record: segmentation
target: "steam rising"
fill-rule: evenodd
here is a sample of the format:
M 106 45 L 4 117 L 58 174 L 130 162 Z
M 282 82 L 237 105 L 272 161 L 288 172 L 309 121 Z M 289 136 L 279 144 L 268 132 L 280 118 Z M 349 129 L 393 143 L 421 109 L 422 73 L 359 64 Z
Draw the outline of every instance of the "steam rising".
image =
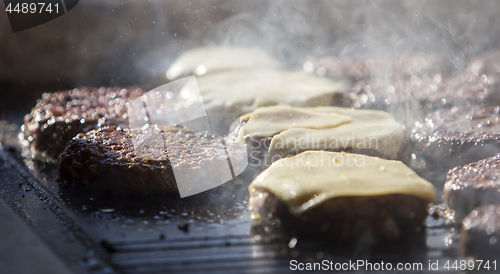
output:
M 240 45 L 262 47 L 292 66 L 300 64 L 305 55 L 333 55 L 345 57 L 353 56 L 396 55 L 422 51 L 440 54 L 456 68 L 463 68 L 466 58 L 494 45 L 498 41 L 499 25 L 494 23 L 499 4 L 494 2 L 448 1 L 319 1 L 310 2 L 295 1 L 273 1 L 252 5 L 245 4 L 237 5 L 228 4 L 217 7 L 224 10 L 233 9 L 235 14 L 209 29 L 207 37 L 210 44 Z
M 250 1 L 246 2 L 200 1 L 192 1 L 186 4 L 180 4 L 161 15 L 171 25 L 164 32 L 173 39 L 154 50 L 156 57 L 158 52 L 164 52 L 166 58 L 142 59 L 138 69 L 145 71 L 151 71 L 151 62 L 162 68 L 152 70 L 162 72 L 157 78 L 166 80 L 164 74 L 172 61 L 178 56 L 189 49 L 200 46 L 255 47 L 262 49 L 278 59 L 290 70 L 302 70 L 309 57 L 320 58 L 332 55 L 341 58 L 372 58 L 385 57 L 396 58 L 409 56 L 413 54 L 425 53 L 438 57 L 438 71 L 450 74 L 462 71 L 466 66 L 469 59 L 498 44 L 500 35 L 500 18 L 496 15 L 500 7 L 500 2 L 490 1 L 475 2 L 471 1 L 386 1 Z M 387 110 L 406 125 L 410 125 L 424 114 L 417 100 L 408 100 L 398 104 L 389 104 Z M 377 75 L 380 85 L 391 91 L 406 93 L 408 86 L 394 87 L 386 80 L 396 73 L 391 66 L 385 74 Z M 422 76 L 411 69 L 408 76 Z M 163 8 L 164 1 L 155 2 L 158 8 Z M 440 74 L 435 79 L 442 80 Z
M 467 1 L 321 1 L 308 2 L 300 1 L 244 2 L 224 3 L 216 1 L 208 3 L 199 3 L 195 1 L 185 9 L 188 14 L 198 11 L 197 19 L 210 18 L 200 31 L 200 23 L 193 18 L 182 23 L 190 35 L 189 41 L 208 46 L 219 46 L 256 47 L 264 50 L 280 60 L 288 70 L 302 70 L 309 57 L 336 56 L 340 58 L 370 58 L 385 57 L 396 58 L 409 56 L 424 52 L 438 57 L 439 72 L 451 73 L 464 70 L 469 58 L 496 44 L 500 36 L 500 24 L 495 11 L 500 9 L 500 4 L 493 2 L 474 3 Z M 419 101 L 409 99 L 397 105 L 391 104 L 387 110 L 407 126 L 423 116 Z M 387 72 L 377 76 L 381 87 L 390 89 L 395 83 L 387 82 L 387 78 L 400 72 L 391 67 L 387 67 Z M 396 88 L 396 93 L 407 93 L 407 84 Z M 217 22 L 217 18 L 223 18 Z

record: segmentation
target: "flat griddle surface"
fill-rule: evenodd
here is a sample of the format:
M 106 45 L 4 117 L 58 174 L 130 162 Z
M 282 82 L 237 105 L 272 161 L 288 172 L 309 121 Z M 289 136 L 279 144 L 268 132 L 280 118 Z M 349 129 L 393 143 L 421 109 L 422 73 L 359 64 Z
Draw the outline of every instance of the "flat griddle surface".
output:
M 61 189 L 57 180 L 57 170 L 55 165 L 31 161 L 23 158 L 18 150 L 3 148 L 0 152 L 0 198 L 30 225 L 43 240 L 77 272 L 114 273 L 167 273 L 192 272 L 215 273 L 267 272 L 274 273 L 290 271 L 290 260 L 307 263 L 328 260 L 335 262 L 347 262 L 360 259 L 372 262 L 410 263 L 421 262 L 425 273 L 440 273 L 427 270 L 428 262 L 438 260 L 442 267 L 447 260 L 460 259 L 457 244 L 459 227 L 447 224 L 438 219 L 428 218 L 426 231 L 408 238 L 399 244 L 383 245 L 370 250 L 365 242 L 355 243 L 344 243 L 325 241 L 321 239 L 298 237 L 296 246 L 289 245 L 292 236 L 266 232 L 264 227 L 253 227 L 247 205 L 248 194 L 241 192 L 233 198 L 225 198 L 222 203 L 216 199 L 217 191 L 182 199 L 170 197 L 156 197 L 152 200 L 123 199 L 123 206 L 113 206 L 97 201 L 91 196 Z M 453 271 L 441 270 L 447 274 Z

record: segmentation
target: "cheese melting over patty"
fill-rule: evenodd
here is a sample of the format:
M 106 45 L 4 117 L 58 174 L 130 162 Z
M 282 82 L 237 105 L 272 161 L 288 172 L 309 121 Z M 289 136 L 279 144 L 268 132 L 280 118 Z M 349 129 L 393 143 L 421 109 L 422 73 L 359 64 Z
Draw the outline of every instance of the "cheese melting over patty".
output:
M 229 71 L 210 74 L 197 78 L 198 84 L 205 108 L 210 113 L 229 113 L 238 115 L 242 115 L 251 112 L 260 107 L 279 105 L 299 107 L 327 106 L 331 105 L 336 94 L 342 93 L 343 88 L 340 83 L 324 78 L 311 76 L 303 72 L 295 72 L 272 69 L 263 69 L 259 70 L 249 70 Z
M 269 147 L 267 158 L 274 159 L 283 157 L 300 151 L 316 149 L 321 150 L 336 150 L 350 148 L 372 150 L 392 159 L 396 158 L 403 139 L 403 130 L 397 121 L 387 112 L 372 110 L 358 110 L 349 108 L 331 107 L 297 108 L 273 106 L 273 107 L 262 108 L 241 117 L 239 121 L 249 120 L 242 128 L 241 136 L 253 138 L 274 136 Z
M 301 213 L 326 201 L 338 197 L 376 196 L 392 194 L 400 194 L 413 196 L 429 202 L 434 202 L 436 198 L 436 192 L 434 186 L 429 182 L 420 177 L 412 170 L 401 162 L 358 154 L 320 151 L 307 151 L 295 156 L 281 159 L 275 162 L 258 176 L 249 186 L 250 193 L 255 189 L 264 189 L 275 195 L 286 204 L 292 213 Z
M 247 123 L 243 126 L 244 136 L 247 132 L 250 137 L 272 136 L 285 130 L 293 128 L 329 128 L 334 127 L 351 122 L 351 117 L 337 113 L 319 112 L 303 108 L 294 108 L 286 106 L 273 106 L 260 108 L 249 114 L 242 116 L 239 120 L 244 120 L 249 119 Z

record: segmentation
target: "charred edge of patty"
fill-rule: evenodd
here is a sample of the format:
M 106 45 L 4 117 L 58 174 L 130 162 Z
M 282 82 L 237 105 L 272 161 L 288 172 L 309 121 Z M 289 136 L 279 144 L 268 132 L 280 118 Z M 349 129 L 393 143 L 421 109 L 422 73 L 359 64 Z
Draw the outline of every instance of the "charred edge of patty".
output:
M 58 121 L 54 123 L 48 128 L 44 130 L 39 127 L 31 132 L 23 132 L 25 140 L 28 136 L 32 136 L 33 140 L 28 147 L 24 147 L 28 150 L 35 148 L 34 154 L 31 157 L 40 160 L 46 160 L 50 162 L 56 162 L 58 157 L 63 151 L 66 144 L 79 133 L 90 131 L 98 128 L 98 120 L 90 120 L 83 124 L 78 120 L 74 120 L 70 122 Z
M 64 182 L 66 186 L 79 187 L 91 192 L 102 193 L 108 193 L 119 196 L 132 194 L 143 195 L 148 195 L 156 193 L 168 193 L 177 192 L 177 187 L 171 164 L 169 160 L 143 160 L 134 155 L 126 161 L 120 159 L 127 151 L 119 145 L 113 146 L 106 145 L 101 141 L 107 136 L 97 136 L 95 140 L 91 138 L 87 139 L 85 134 L 81 133 L 71 140 L 64 151 L 59 158 L 59 180 Z M 112 135 L 112 138 L 121 138 L 126 139 L 129 132 L 123 129 L 118 129 L 113 126 L 98 129 L 99 133 L 106 135 Z
M 500 179 L 498 169 L 500 166 L 500 153 L 498 155 L 462 166 L 457 166 L 448 172 L 447 179 L 443 189 L 443 201 L 451 208 L 456 211 L 457 217 L 461 219 L 475 208 L 482 205 L 489 204 L 500 204 Z
M 347 197 L 339 197 L 328 200 L 304 213 L 297 215 L 292 214 L 284 202 L 271 193 L 263 189 L 255 189 L 251 194 L 249 205 L 253 213 L 257 213 L 261 216 L 262 222 L 274 224 L 285 231 L 298 234 L 306 234 L 331 235 L 340 239 L 356 238 L 368 235 L 375 238 L 381 238 L 391 240 L 397 240 L 404 234 L 417 231 L 422 225 L 428 213 L 427 208 L 427 203 L 423 200 L 412 196 L 400 194 L 393 194 L 364 197 L 359 196 Z
M 455 212 L 455 218 L 458 220 L 462 220 L 463 218 L 477 207 L 492 203 L 500 203 L 500 194 L 497 188 L 482 188 L 470 189 L 472 188 L 455 190 L 445 185 L 443 192 L 443 202 L 450 208 Z
M 53 93 L 44 93 L 30 113 L 25 116 L 23 128 L 20 135 L 21 141 L 27 149 L 35 148 L 34 153 L 28 153 L 31 157 L 41 160 L 55 161 L 69 141 L 79 133 L 83 133 L 96 129 L 100 126 L 105 125 L 123 125 L 128 122 L 123 116 L 127 110 L 126 106 L 127 102 L 137 98 L 145 92 L 139 87 L 129 87 L 91 88 L 83 87 L 83 88 Z

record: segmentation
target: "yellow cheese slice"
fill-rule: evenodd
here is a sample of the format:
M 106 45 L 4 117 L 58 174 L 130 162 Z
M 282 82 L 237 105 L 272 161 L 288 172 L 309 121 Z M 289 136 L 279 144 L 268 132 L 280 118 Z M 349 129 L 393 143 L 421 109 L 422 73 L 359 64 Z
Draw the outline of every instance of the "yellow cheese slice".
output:
M 288 108 L 274 106 L 261 109 L 240 117 L 240 121 L 249 119 L 240 132 L 240 137 L 266 137 L 273 136 L 268 152 L 266 162 L 270 163 L 275 160 L 300 151 L 317 149 L 322 150 L 339 150 L 347 148 L 352 148 L 372 150 L 392 159 L 396 158 L 403 139 L 403 131 L 401 126 L 388 112 L 372 110 L 360 110 L 349 108 L 334 107 Z M 263 112 L 267 115 L 260 115 L 254 121 L 254 115 Z M 338 115 L 329 117 L 325 114 Z M 346 117 L 350 118 L 348 123 Z
M 401 194 L 410 195 L 424 200 L 428 202 L 434 202 L 436 198 L 436 192 L 434 186 L 429 182 L 420 177 L 411 169 L 399 161 L 389 160 L 358 154 L 337 152 L 315 151 L 307 151 L 295 156 L 281 159 L 275 162 L 258 176 L 249 186 L 250 193 L 257 188 L 262 188 L 274 194 L 286 204 L 292 213 L 301 213 L 330 199 L 338 197 L 355 196 L 374 196 L 390 194 Z
M 260 108 L 249 114 L 242 116 L 239 120 L 244 120 L 249 119 L 247 123 L 242 128 L 244 136 L 255 137 L 263 137 L 272 136 L 285 130 L 293 128 L 326 128 L 335 127 L 350 122 L 351 118 L 349 116 L 343 115 L 337 113 L 319 112 L 304 108 L 294 108 L 286 106 L 273 106 Z

